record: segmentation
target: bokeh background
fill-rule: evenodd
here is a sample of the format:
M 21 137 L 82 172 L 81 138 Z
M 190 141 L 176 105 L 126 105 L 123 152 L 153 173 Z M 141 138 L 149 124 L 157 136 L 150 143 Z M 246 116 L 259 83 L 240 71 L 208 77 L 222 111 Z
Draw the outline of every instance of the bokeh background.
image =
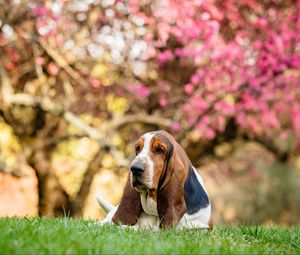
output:
M 63 215 L 99 219 L 104 215 L 94 199 L 99 194 L 114 204 L 118 203 L 128 171 L 128 164 L 133 157 L 135 140 L 146 131 L 166 129 L 179 141 L 203 177 L 212 200 L 214 221 L 218 224 L 276 224 L 291 225 L 300 223 L 300 24 L 300 1 L 290 0 L 132 0 L 122 1 L 114 0 L 58 1 L 0 0 L 0 17 L 0 216 L 59 216 Z

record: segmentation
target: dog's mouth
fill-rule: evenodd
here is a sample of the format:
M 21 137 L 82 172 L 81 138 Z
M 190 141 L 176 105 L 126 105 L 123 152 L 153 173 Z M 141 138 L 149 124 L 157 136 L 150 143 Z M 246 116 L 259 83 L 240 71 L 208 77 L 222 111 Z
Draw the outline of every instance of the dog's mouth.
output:
M 133 188 L 139 192 L 145 191 L 149 189 L 145 183 L 143 183 L 142 179 L 141 181 L 139 177 L 132 176 L 131 184 Z

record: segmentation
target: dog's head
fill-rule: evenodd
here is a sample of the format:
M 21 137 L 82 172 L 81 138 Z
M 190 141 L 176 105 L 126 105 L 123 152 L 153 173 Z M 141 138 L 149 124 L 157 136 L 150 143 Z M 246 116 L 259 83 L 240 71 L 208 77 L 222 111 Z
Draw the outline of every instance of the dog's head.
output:
M 165 172 L 168 166 L 170 160 L 174 152 L 174 144 L 175 142 L 172 136 L 170 136 L 167 132 L 161 131 L 157 131 L 144 134 L 138 139 L 135 145 L 136 158 L 132 162 L 130 166 L 130 174 L 131 186 L 138 191 L 154 191 L 158 190 L 159 182 L 161 178 Z

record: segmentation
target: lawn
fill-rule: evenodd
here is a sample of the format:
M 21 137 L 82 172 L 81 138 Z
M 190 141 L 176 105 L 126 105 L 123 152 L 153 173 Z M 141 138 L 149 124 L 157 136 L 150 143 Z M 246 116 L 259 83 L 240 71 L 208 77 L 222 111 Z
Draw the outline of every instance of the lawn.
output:
M 174 229 L 154 232 L 148 231 L 135 231 L 127 229 L 121 229 L 115 226 L 100 226 L 92 223 L 94 221 L 86 221 L 77 219 L 63 218 L 48 219 L 44 218 L 2 218 L 0 221 L 0 254 L 300 254 L 300 227 L 287 228 L 281 227 L 250 227 L 246 226 L 236 227 L 215 227 L 213 231 L 193 230 L 189 230 L 179 231 Z

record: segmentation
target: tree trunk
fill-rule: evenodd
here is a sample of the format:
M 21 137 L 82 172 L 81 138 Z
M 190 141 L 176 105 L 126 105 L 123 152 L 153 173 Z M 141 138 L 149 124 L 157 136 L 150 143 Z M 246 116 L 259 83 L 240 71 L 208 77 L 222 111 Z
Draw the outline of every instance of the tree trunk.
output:
M 76 199 L 72 202 L 71 211 L 71 216 L 80 217 L 83 213 L 83 209 L 90 191 L 90 188 L 93 180 L 101 165 L 101 164 L 103 157 L 103 152 L 100 147 L 98 151 L 94 156 L 92 160 L 91 160 L 87 169 L 85 173 L 79 190 L 77 194 Z
M 46 148 L 38 151 L 32 155 L 28 161 L 33 168 L 35 170 L 38 182 L 38 193 L 39 197 L 38 210 L 40 216 L 60 216 L 69 215 L 71 211 L 71 205 L 70 198 L 59 183 L 58 179 L 53 172 L 50 165 L 52 149 Z

